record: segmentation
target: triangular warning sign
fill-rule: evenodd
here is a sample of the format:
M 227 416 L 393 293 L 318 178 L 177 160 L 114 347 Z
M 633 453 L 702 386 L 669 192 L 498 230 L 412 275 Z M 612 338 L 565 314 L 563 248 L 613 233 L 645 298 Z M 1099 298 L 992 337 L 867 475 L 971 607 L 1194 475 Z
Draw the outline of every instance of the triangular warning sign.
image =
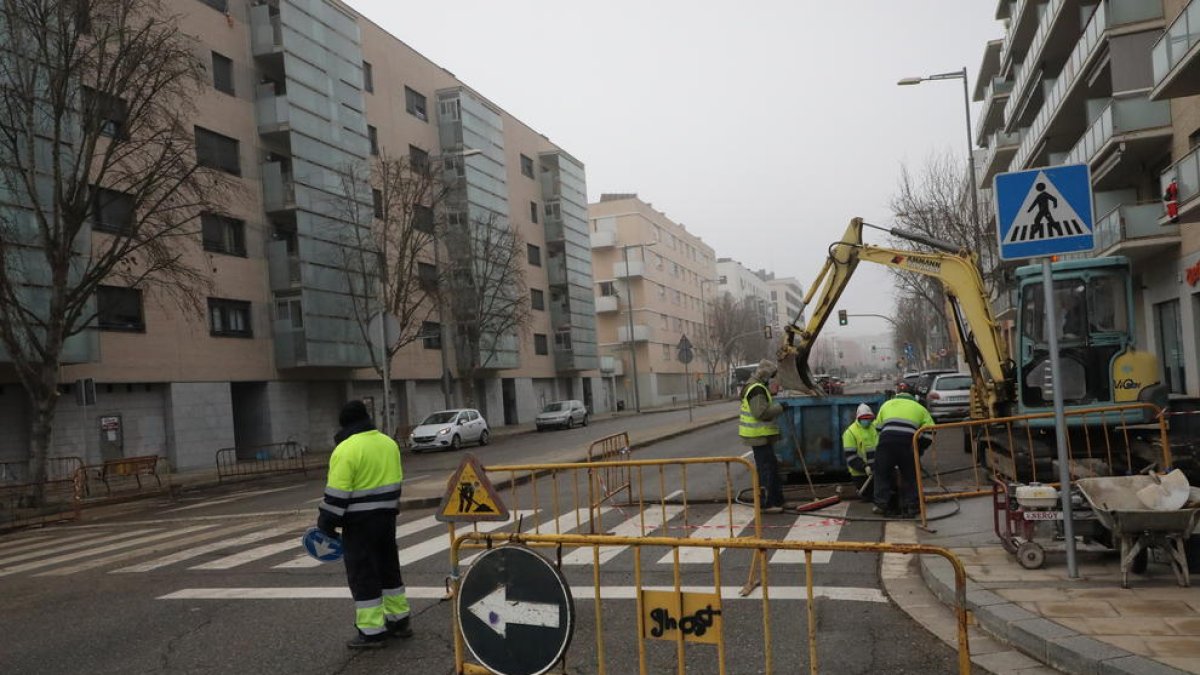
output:
M 1092 231 L 1044 172 L 1039 172 L 1004 238 L 1003 245 L 1046 241 L 1054 239 L 1090 235 Z
M 500 499 L 496 491 L 476 458 L 468 452 L 448 482 L 446 492 L 435 516 L 440 522 L 504 521 L 509 518 L 509 511 Z

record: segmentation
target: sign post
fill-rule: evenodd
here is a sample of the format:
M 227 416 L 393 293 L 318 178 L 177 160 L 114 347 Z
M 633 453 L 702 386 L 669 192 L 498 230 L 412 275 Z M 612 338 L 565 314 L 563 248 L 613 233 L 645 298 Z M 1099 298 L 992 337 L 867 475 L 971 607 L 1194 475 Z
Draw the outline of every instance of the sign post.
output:
M 689 417 L 689 422 L 693 421 L 692 405 L 690 389 L 691 391 L 690 375 L 688 371 L 688 365 L 694 359 L 693 347 L 686 335 L 682 335 L 677 345 L 677 359 L 685 365 L 685 385 L 687 394 L 687 405 Z
M 1058 339 L 1059 326 L 1052 274 L 1052 257 L 1065 253 L 1088 252 L 1094 249 L 1094 220 L 1089 165 L 1079 164 L 1044 168 L 997 175 L 994 186 L 1000 258 L 1004 260 L 1042 257 L 1042 280 L 1050 362 L 1063 526 L 1067 557 L 1068 577 L 1078 578 L 1071 492 L 1071 478 L 1066 438 L 1066 427 Z

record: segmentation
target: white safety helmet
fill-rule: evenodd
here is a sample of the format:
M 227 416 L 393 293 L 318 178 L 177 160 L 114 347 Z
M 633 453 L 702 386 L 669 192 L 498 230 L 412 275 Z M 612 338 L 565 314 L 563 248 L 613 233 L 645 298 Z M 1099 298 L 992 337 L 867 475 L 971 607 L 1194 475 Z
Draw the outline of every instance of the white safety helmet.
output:
M 868 404 L 864 403 L 858 406 L 856 413 L 856 419 L 861 420 L 865 419 L 870 420 L 875 418 L 875 415 L 871 408 Z

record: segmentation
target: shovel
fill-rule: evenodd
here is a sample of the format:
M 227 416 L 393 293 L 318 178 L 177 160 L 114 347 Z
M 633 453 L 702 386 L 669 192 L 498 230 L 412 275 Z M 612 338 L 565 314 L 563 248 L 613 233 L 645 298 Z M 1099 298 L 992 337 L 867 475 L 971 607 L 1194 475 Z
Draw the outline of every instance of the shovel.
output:
M 1190 497 L 1190 485 L 1181 470 L 1177 469 L 1163 476 L 1151 473 L 1150 477 L 1155 482 L 1136 491 L 1137 496 L 1142 503 L 1149 509 L 1157 511 L 1168 511 L 1177 510 L 1183 507 Z

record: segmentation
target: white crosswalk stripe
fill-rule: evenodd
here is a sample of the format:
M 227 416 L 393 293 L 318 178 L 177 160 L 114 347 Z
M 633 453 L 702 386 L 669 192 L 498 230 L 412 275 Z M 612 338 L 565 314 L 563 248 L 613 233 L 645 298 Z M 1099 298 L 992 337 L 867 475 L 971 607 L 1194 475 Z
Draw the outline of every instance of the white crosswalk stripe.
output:
M 111 555 L 93 559 L 74 565 L 55 569 L 41 573 L 35 576 L 63 576 L 97 568 L 117 562 L 173 549 L 181 545 L 186 545 L 221 537 L 246 529 L 250 526 L 245 523 L 240 523 L 233 526 L 219 529 L 202 531 L 194 536 L 174 539 L 146 547 L 125 551 Z
M 529 533 L 534 532 L 541 534 L 562 534 L 570 532 L 584 532 L 590 522 L 590 516 L 589 509 L 580 508 L 565 514 L 546 524 L 539 524 L 535 521 L 523 527 L 523 532 Z M 481 552 L 463 556 L 460 560 L 460 565 L 470 565 Z M 598 510 L 600 519 L 611 507 L 600 507 Z
M 132 546 L 149 543 L 215 527 L 215 524 L 207 524 L 162 532 L 119 542 L 64 555 L 0 569 L 0 576 L 4 576 L 59 564 Z
M 669 505 L 663 507 L 658 505 L 649 507 L 643 511 L 635 511 L 625 520 L 609 531 L 614 536 L 633 537 L 661 535 L 657 530 L 666 522 L 670 521 L 683 512 L 683 506 Z M 590 547 L 580 547 L 563 556 L 563 565 L 592 565 L 595 559 Z M 606 563 L 624 552 L 628 547 L 623 546 L 601 546 L 598 553 L 599 564 Z
M 743 530 L 754 522 L 754 508 L 735 504 L 723 508 L 700 526 L 695 528 L 687 535 L 689 539 L 709 539 L 733 537 L 739 536 Z M 713 560 L 713 552 L 711 548 L 679 548 L 679 563 L 684 564 L 711 564 Z M 658 564 L 672 564 L 674 553 L 669 552 L 658 560 Z
M 395 538 L 399 540 L 411 535 L 442 524 L 435 516 L 428 516 L 417 520 L 402 524 L 397 526 L 395 532 Z M 303 554 L 290 561 L 273 566 L 278 569 L 312 568 L 325 564 L 307 554 Z
M 401 547 L 400 554 L 400 563 L 402 568 L 415 562 L 436 554 L 448 552 L 451 544 L 448 534 L 443 534 L 423 541 L 411 547 Z M 510 513 L 508 521 L 494 521 L 477 523 L 479 532 L 492 532 L 500 529 L 520 518 L 529 518 L 535 514 L 535 510 L 518 510 Z
M 256 543 L 265 539 L 292 532 L 299 534 L 304 525 L 310 521 L 306 519 L 303 523 L 298 522 L 255 532 L 229 540 L 213 542 L 205 545 L 187 549 L 147 562 L 115 570 L 114 573 L 131 573 L 151 571 L 172 564 L 189 560 L 220 550 Z
M 0 567 L 13 563 L 40 557 L 88 547 L 102 541 L 114 542 L 123 539 L 128 539 L 158 531 L 162 528 L 148 528 L 116 534 L 109 533 L 105 534 L 89 532 L 89 536 L 81 538 L 75 537 L 69 537 L 64 540 L 58 540 L 41 543 L 33 550 L 17 545 L 5 547 L 25 552 L 0 559 Z
M 800 517 L 792 525 L 783 539 L 787 541 L 818 541 L 825 542 L 837 540 L 844 522 L 841 518 L 845 516 L 849 506 L 845 501 L 821 511 L 821 517 Z M 780 550 L 771 555 L 770 562 L 780 564 L 804 563 L 804 551 L 796 550 Z M 813 551 L 812 556 L 813 565 L 828 563 L 832 557 L 832 551 Z

